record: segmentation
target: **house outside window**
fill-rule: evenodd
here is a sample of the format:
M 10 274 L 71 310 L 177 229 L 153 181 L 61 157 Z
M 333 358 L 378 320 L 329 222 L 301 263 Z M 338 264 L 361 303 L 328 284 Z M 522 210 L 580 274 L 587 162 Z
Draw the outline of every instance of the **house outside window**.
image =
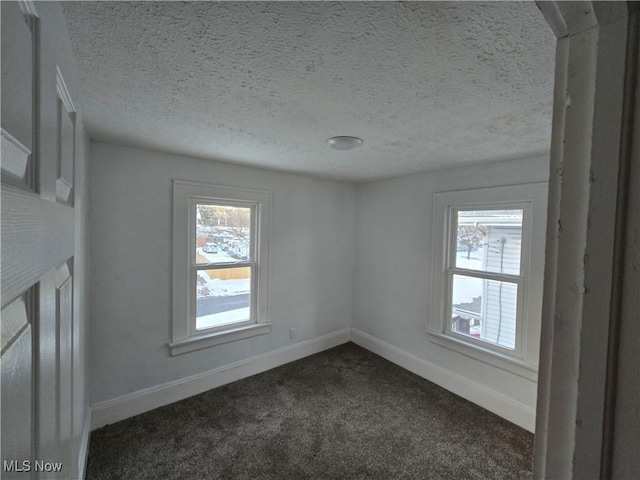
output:
M 541 316 L 546 207 L 546 184 L 530 184 L 526 185 L 437 193 L 434 198 L 434 211 L 433 232 L 434 240 L 431 317 L 429 323 L 429 331 L 434 342 L 527 377 L 533 378 L 537 370 Z
M 451 240 L 456 239 L 456 252 L 448 258 L 452 260 L 449 264 L 452 313 L 450 330 L 509 350 L 516 350 L 516 323 L 521 306 L 517 299 L 522 298 L 524 283 L 521 268 L 521 257 L 523 216 L 526 208 L 524 204 L 522 208 L 514 208 L 503 210 L 478 210 L 459 208 L 453 208 L 451 212 L 452 230 Z
M 169 346 L 174 355 L 267 333 L 271 325 L 268 318 L 268 232 L 271 192 L 177 180 L 173 181 L 173 340 Z

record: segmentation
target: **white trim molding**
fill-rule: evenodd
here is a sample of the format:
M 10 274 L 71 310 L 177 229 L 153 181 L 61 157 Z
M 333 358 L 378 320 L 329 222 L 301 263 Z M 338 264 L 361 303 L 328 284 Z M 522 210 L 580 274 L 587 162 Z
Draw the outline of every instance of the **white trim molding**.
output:
M 351 341 L 360 346 L 434 383 L 447 390 L 480 406 L 505 419 L 529 431 L 534 433 L 535 423 L 535 408 L 528 406 L 509 397 L 427 361 L 357 329 L 351 329 Z
M 204 392 L 303 358 L 340 345 L 350 341 L 472 402 L 533 433 L 535 424 L 535 408 L 528 406 L 509 397 L 427 361 L 357 329 L 343 329 L 338 331 L 198 374 L 127 394 L 107 401 L 92 404 L 91 429 L 96 429 Z
M 433 232 L 431 304 L 427 326 L 430 341 L 463 354 L 533 381 L 537 381 L 537 372 L 542 302 L 547 186 L 544 182 L 517 185 L 441 192 L 434 194 L 432 233 Z M 486 270 L 469 270 L 455 267 L 456 239 L 455 229 L 457 225 L 455 211 L 481 209 L 514 209 L 523 211 L 519 265 L 519 273 L 509 275 L 499 274 Z M 515 324 L 515 344 L 513 349 L 455 332 L 451 329 L 452 285 L 453 273 L 486 279 L 491 278 L 517 285 L 517 314 Z
M 533 478 L 537 479 L 556 478 L 640 478 L 637 361 L 637 308 L 625 299 L 637 298 L 638 282 L 630 274 L 630 256 L 637 252 L 637 243 L 630 234 L 638 217 L 637 202 L 632 202 L 639 181 L 632 175 L 640 160 L 638 153 L 640 116 L 638 81 L 638 62 L 640 47 L 640 9 L 638 2 L 556 2 L 538 1 L 538 6 L 557 38 L 551 148 L 546 252 Z
M 269 242 L 270 214 L 272 195 L 270 191 L 173 179 L 172 289 L 172 340 L 169 344 L 172 357 L 200 349 L 270 333 L 271 327 L 269 316 Z M 196 250 L 196 210 L 199 203 L 225 205 L 251 209 L 251 234 L 249 258 L 245 261 L 199 265 L 195 265 Z M 251 270 L 250 305 L 248 320 L 198 330 L 196 323 L 196 270 L 204 268 L 235 268 L 246 267 Z
M 243 360 L 198 374 L 176 380 L 128 394 L 103 402 L 92 404 L 91 429 L 96 429 L 180 400 L 196 395 L 217 387 L 248 377 L 337 346 L 350 341 L 350 329 L 342 329 L 331 333 L 270 352 Z
M 228 329 L 191 338 L 186 340 L 170 343 L 171 355 L 174 356 L 204 348 L 231 342 L 269 333 L 271 332 L 272 322 L 267 323 L 259 323 L 250 325 L 246 325 L 235 328 Z
M 78 457 L 78 478 L 84 479 L 86 475 L 86 470 L 88 458 L 88 452 L 90 440 L 91 426 L 91 409 L 87 407 L 87 412 L 84 421 L 81 436 L 80 443 L 80 447 Z
M 60 70 L 59 66 L 56 66 L 57 77 L 57 92 L 60 99 L 63 104 L 65 109 L 69 115 L 73 117 L 76 113 L 76 109 L 71 98 L 69 91 L 63 76 Z

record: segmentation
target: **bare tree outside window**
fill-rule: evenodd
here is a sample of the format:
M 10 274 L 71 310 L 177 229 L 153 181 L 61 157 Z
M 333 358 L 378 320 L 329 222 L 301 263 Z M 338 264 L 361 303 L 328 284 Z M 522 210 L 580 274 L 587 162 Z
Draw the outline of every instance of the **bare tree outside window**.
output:
M 250 209 L 232 206 L 228 206 L 205 204 L 198 204 L 197 209 L 199 233 L 213 235 L 214 234 L 225 241 L 231 241 L 235 240 L 240 242 L 247 247 L 250 243 Z
M 250 209 L 233 207 L 219 207 L 224 213 L 226 221 L 227 230 L 231 236 L 248 246 L 250 242 Z
M 486 233 L 486 229 L 484 225 L 459 225 L 457 231 L 457 236 L 458 246 L 461 247 L 466 248 L 467 258 L 470 260 L 471 252 L 478 249 L 483 244 Z

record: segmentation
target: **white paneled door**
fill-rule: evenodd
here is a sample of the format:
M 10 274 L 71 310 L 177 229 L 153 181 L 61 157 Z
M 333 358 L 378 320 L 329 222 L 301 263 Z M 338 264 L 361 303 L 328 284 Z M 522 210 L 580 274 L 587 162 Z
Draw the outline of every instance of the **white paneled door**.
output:
M 76 133 L 74 100 L 67 89 L 63 68 L 45 45 L 38 13 L 31 2 L 2 2 L 1 7 L 1 53 L 2 57 L 1 100 L 1 150 L 2 160 L 1 213 L 1 335 L 2 427 L 1 432 L 2 478 L 68 478 L 76 469 L 72 458 L 73 426 L 74 312 L 74 181 Z

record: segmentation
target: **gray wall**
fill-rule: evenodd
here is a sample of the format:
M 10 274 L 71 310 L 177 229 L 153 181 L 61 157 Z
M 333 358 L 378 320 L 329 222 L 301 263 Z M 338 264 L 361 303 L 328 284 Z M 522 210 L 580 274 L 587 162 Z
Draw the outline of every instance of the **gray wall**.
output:
M 532 416 L 536 401 L 536 382 L 478 361 L 429 341 L 426 331 L 430 308 L 433 194 L 437 192 L 547 181 L 549 168 L 548 157 L 540 157 L 420 174 L 358 186 L 353 311 L 352 328 L 361 331 L 448 372 L 481 385 L 490 390 L 526 406 Z M 532 418 L 520 422 L 531 426 Z M 543 283 L 541 278 L 533 280 Z
M 89 341 L 91 368 L 91 402 L 96 403 L 213 369 L 342 329 L 350 327 L 353 277 L 355 203 L 355 186 L 345 183 L 328 181 L 101 143 L 91 143 L 91 198 L 90 233 L 91 257 L 91 327 Z M 274 325 L 270 334 L 173 357 L 169 355 L 171 323 L 171 200 L 173 178 L 271 190 L 273 195 L 270 248 L 270 312 Z M 289 339 L 289 328 L 296 328 L 296 339 Z

